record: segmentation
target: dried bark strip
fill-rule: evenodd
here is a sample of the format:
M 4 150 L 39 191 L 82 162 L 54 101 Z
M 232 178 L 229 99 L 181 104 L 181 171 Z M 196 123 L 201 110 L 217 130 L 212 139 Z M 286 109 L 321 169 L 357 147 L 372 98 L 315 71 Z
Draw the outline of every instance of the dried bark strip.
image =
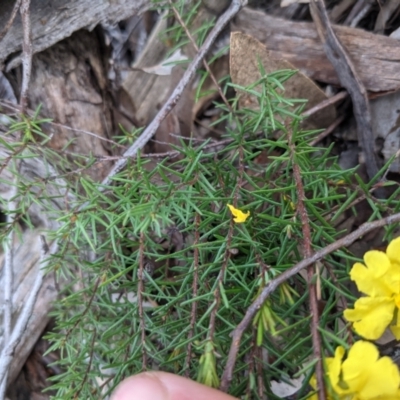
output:
M 49 259 L 45 259 L 48 253 L 48 247 L 42 234 L 40 237 L 41 244 L 40 259 L 37 266 L 39 269 L 33 281 L 27 301 L 24 304 L 8 342 L 4 344 L 0 358 L 0 399 L 3 399 L 4 392 L 6 388 L 6 384 L 10 369 L 10 365 L 14 358 L 17 347 L 26 333 L 29 320 L 37 303 L 45 277 L 44 269 Z M 54 242 L 52 246 L 53 252 L 57 251 L 58 245 Z
M 116 22 L 142 12 L 149 8 L 153 2 L 149 0 L 132 0 L 128 2 L 101 0 L 72 0 L 67 2 L 58 0 L 50 0 L 45 2 L 41 0 L 32 0 L 31 9 L 32 39 L 32 48 L 33 54 L 44 50 L 82 28 L 92 29 L 101 22 Z M 0 70 L 4 63 L 8 71 L 21 63 L 21 55 L 23 36 L 21 19 L 17 17 L 5 37 L 0 43 Z M 6 26 L 13 10 L 14 0 L 1 0 L 0 5 L 0 26 Z
M 237 15 L 232 26 L 232 31 L 239 31 L 252 36 L 264 44 L 274 58 L 287 60 L 312 79 L 330 84 L 339 85 L 340 81 L 332 65 L 326 56 L 316 30 L 314 24 L 305 22 L 295 22 L 271 16 L 265 13 L 245 8 Z M 358 72 L 362 83 L 368 91 L 378 92 L 396 90 L 400 88 L 400 48 L 398 40 L 381 35 L 377 35 L 360 29 L 334 25 L 334 29 L 340 41 L 346 49 Z

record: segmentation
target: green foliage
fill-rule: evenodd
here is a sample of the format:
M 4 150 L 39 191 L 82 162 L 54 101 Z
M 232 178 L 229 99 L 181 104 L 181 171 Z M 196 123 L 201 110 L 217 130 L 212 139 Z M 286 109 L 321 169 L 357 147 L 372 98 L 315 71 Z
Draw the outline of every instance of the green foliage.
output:
M 60 229 L 53 234 L 61 246 L 51 265 L 61 282 L 69 281 L 62 298 L 56 305 L 53 315 L 56 320 L 56 329 L 47 336 L 62 356 L 58 364 L 64 372 L 52 379 L 57 399 L 88 398 L 98 399 L 108 394 L 117 383 L 126 376 L 148 369 L 159 369 L 189 376 L 211 386 L 218 386 L 231 344 L 229 334 L 242 319 L 247 309 L 266 283 L 302 259 L 303 233 L 297 210 L 298 199 L 293 173 L 293 161 L 299 165 L 307 198 L 305 203 L 311 228 L 313 250 L 317 250 L 333 242 L 340 235 L 333 223 L 355 197 L 350 178 L 356 171 L 341 171 L 327 149 L 318 149 L 308 144 L 316 133 L 299 131 L 300 116 L 288 111 L 290 104 L 276 90 L 290 73 L 277 72 L 261 80 L 265 90 L 259 96 L 260 105 L 268 104 L 268 111 L 241 110 L 233 114 L 221 107 L 227 133 L 223 148 L 218 148 L 215 143 L 205 142 L 199 147 L 184 143 L 176 150 L 178 157 L 163 160 L 155 166 L 139 154 L 127 167 L 114 178 L 112 186 L 106 188 L 80 175 L 76 205 L 67 212 L 63 209 L 59 214 Z M 260 309 L 242 342 L 230 392 L 236 396 L 257 396 L 255 373 L 261 366 L 267 393 L 270 380 L 312 371 L 312 348 L 309 330 L 308 291 L 307 283 L 301 275 L 281 286 Z M 346 339 L 347 331 L 337 318 L 341 311 L 340 298 L 352 299 L 346 286 L 348 270 L 342 259 L 351 257 L 342 251 L 325 260 L 321 272 L 314 278 L 320 283 L 323 306 L 320 329 L 325 347 L 331 351 Z M 228 203 L 252 214 L 244 224 L 234 224 L 227 207 Z M 378 216 L 382 208 L 396 205 L 393 197 L 384 204 L 371 203 Z M 290 130 L 295 148 L 295 157 L 291 157 L 287 134 Z M 286 126 L 281 121 L 289 116 L 294 117 Z M 302 394 L 308 392 L 306 380 Z M 368 184 L 363 194 L 368 195 Z
M 60 363 L 65 372 L 54 378 L 54 386 L 58 391 L 56 398 L 98 398 L 124 377 L 146 369 L 159 369 L 189 376 L 216 387 L 227 359 L 230 343 L 229 334 L 241 320 L 250 304 L 267 282 L 302 259 L 302 229 L 297 210 L 297 194 L 293 174 L 293 162 L 289 152 L 287 130 L 291 129 L 296 150 L 295 161 L 300 167 L 307 196 L 306 205 L 312 232 L 312 241 L 315 251 L 335 240 L 339 234 L 331 222 L 351 193 L 349 189 L 351 171 L 340 171 L 327 149 L 311 148 L 308 143 L 314 133 L 298 131 L 299 117 L 295 116 L 288 127 L 279 122 L 288 116 L 289 103 L 276 92 L 277 79 L 284 80 L 280 72 L 262 80 L 266 88 L 260 101 L 269 103 L 268 113 L 244 110 L 231 115 L 226 109 L 223 113 L 227 131 L 225 147 L 217 151 L 214 144 L 206 142 L 198 147 L 183 144 L 177 151 L 179 157 L 149 167 L 149 161 L 139 155 L 126 169 L 115 177 L 113 185 L 105 189 L 86 178 L 81 178 L 81 203 L 87 205 L 80 211 L 72 210 L 62 217 L 63 224 L 55 236 L 64 240 L 61 252 L 69 256 L 56 258 L 54 266 L 59 276 L 75 277 L 55 311 L 57 330 L 48 336 L 62 355 Z M 306 282 L 299 276 L 278 289 L 257 314 L 252 328 L 244 336 L 231 393 L 239 397 L 247 392 L 246 370 L 260 363 L 264 369 L 265 387 L 271 379 L 281 380 L 282 373 L 293 375 L 310 360 L 311 348 Z M 338 292 L 349 298 L 349 293 L 341 281 L 347 281 L 346 269 L 333 258 L 327 261 L 334 265 L 339 282 L 333 285 L 329 277 L 320 274 L 323 300 L 327 303 L 321 319 L 321 330 L 331 332 L 336 323 L 335 310 Z M 252 214 L 244 224 L 234 224 L 227 207 L 228 203 Z M 269 355 L 269 361 L 258 356 L 258 345 Z M 336 335 L 343 339 L 347 334 L 337 327 Z M 278 138 L 272 136 L 277 126 L 282 130 Z M 93 254 L 89 261 L 82 256 L 85 251 Z M 115 376 L 112 386 L 103 385 Z M 259 162 L 261 154 L 268 162 Z

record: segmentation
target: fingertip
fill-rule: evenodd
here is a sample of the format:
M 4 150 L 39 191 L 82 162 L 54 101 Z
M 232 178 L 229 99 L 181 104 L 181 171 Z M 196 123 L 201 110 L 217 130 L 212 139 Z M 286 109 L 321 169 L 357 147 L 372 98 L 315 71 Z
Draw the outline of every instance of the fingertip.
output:
M 145 372 L 140 374 L 127 378 L 118 385 L 111 398 L 111 400 L 169 400 L 169 395 L 167 389 L 159 378 L 157 373 L 151 372 Z
M 126 379 L 118 386 L 110 400 L 211 400 L 235 400 L 232 396 L 196 382 L 174 374 L 158 371 L 152 372 L 145 372 Z

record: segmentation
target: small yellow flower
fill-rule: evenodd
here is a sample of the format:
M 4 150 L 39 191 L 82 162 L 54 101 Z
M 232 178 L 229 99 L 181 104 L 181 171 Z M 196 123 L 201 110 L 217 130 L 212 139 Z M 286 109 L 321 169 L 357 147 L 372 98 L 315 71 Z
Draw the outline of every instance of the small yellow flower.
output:
M 368 251 L 364 256 L 365 265 L 358 263 L 354 264 L 350 274 L 352 280 L 355 281 L 359 291 L 367 295 L 355 301 L 354 309 L 348 309 L 344 311 L 344 316 L 348 321 L 353 322 L 353 327 L 358 334 L 369 340 L 375 340 L 381 337 L 385 330 L 389 325 L 392 332 L 396 339 L 400 340 L 400 236 L 390 243 L 385 253 L 381 251 Z
M 245 222 L 248 217 L 250 216 L 250 212 L 245 213 L 240 210 L 229 204 L 227 204 L 234 218 L 234 222 L 237 223 L 241 223 Z
M 327 376 L 330 382 L 328 393 L 328 399 L 353 400 L 391 400 L 400 399 L 400 376 L 398 368 L 390 358 L 386 356 L 379 358 L 379 353 L 376 347 L 372 343 L 364 341 L 358 341 L 349 350 L 347 358 L 343 361 L 345 350 L 342 346 L 336 347 L 335 356 L 326 359 L 325 362 L 327 369 Z M 316 380 L 314 375 L 310 381 L 311 386 L 316 387 Z M 309 400 L 317 400 L 317 394 L 314 394 Z

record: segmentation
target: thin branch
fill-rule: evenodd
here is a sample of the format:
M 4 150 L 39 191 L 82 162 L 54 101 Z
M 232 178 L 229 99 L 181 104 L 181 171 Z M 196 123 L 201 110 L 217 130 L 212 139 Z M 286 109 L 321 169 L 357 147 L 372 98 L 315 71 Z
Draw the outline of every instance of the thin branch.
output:
M 209 74 L 211 79 L 216 87 L 221 98 L 229 110 L 232 112 L 232 108 L 222 90 L 217 80 L 211 70 L 206 60 L 204 58 L 203 60 L 203 64 L 206 70 Z M 174 6 L 172 2 L 172 0 L 169 0 L 169 3 L 178 21 L 184 30 L 186 34 L 194 48 L 198 53 L 199 49 L 194 39 L 185 23 L 182 19 L 178 11 Z
M 139 249 L 139 258 L 138 281 L 137 297 L 138 305 L 139 321 L 141 333 L 141 339 L 142 361 L 142 369 L 144 372 L 147 368 L 147 362 L 146 343 L 145 345 L 146 337 L 143 304 L 144 280 L 144 234 L 142 231 L 140 234 Z
M 21 0 L 16 0 L 12 12 L 8 21 L 1 32 L 0 33 L 0 41 L 3 39 L 11 27 L 13 23 L 19 9 L 20 8 Z
M 358 0 L 354 6 L 351 9 L 343 23 L 343 25 L 348 26 L 350 26 L 352 22 L 357 15 L 362 9 L 366 2 L 365 0 Z
M 348 94 L 347 91 L 341 91 L 335 95 L 323 101 L 322 101 L 313 107 L 309 109 L 301 114 L 302 117 L 308 117 L 320 111 L 325 108 L 338 102 L 346 98 L 347 98 Z
M 315 137 L 310 143 L 310 146 L 314 146 L 326 137 L 330 135 L 344 120 L 345 119 L 344 115 L 341 115 L 330 125 L 322 132 Z
M 89 358 L 84 376 L 83 377 L 78 388 L 74 394 L 74 398 L 79 398 L 79 396 L 83 388 L 89 377 L 89 374 L 92 366 L 94 351 L 97 332 L 96 328 L 93 329 L 91 344 L 90 345 L 90 351 Z
M 257 298 L 249 307 L 244 317 L 232 333 L 232 341 L 225 369 L 223 374 L 220 389 L 226 392 L 232 380 L 234 368 L 242 336 L 245 331 L 251 323 L 255 315 L 260 308 L 271 294 L 275 291 L 278 286 L 297 274 L 305 268 L 339 249 L 350 245 L 364 235 L 375 229 L 400 222 L 400 212 L 373 222 L 368 222 L 363 224 L 356 230 L 313 254 L 313 255 L 301 261 L 278 276 L 268 283 Z
M 124 148 L 125 146 L 113 140 L 103 137 L 98 134 L 85 130 L 71 127 L 60 123 L 56 123 L 52 121 L 49 122 L 50 125 L 73 131 L 76 132 L 85 134 L 96 138 L 99 140 L 107 142 L 117 147 Z
M 95 282 L 92 294 L 89 299 L 86 300 L 86 306 L 79 317 L 80 318 L 77 318 L 73 326 L 65 333 L 64 340 L 67 341 L 71 333 L 78 327 L 80 323 L 82 318 L 88 313 L 93 302 L 98 288 L 100 285 L 102 278 L 101 280 L 101 275 L 100 273 Z M 81 277 L 81 280 L 83 280 L 83 277 Z
M 257 376 L 254 372 L 255 367 L 256 353 L 257 347 L 256 343 L 257 339 L 257 332 L 254 326 L 252 328 L 252 339 L 250 345 L 250 347 L 251 351 L 245 355 L 245 360 L 244 360 L 247 365 L 247 371 L 248 376 Z M 251 394 L 254 383 L 251 379 L 248 379 L 246 387 L 245 397 L 246 399 L 250 399 L 252 398 Z M 262 398 L 261 395 L 260 398 Z
M 200 241 L 200 233 L 199 229 L 200 221 L 200 215 L 196 212 L 195 221 L 195 228 L 193 248 L 193 275 L 192 294 L 192 298 L 197 298 L 198 288 L 198 279 L 199 275 L 198 271 L 199 267 L 199 249 L 198 245 Z M 197 301 L 193 301 L 192 305 L 191 314 L 190 326 L 188 334 L 188 342 L 187 353 L 185 362 L 186 368 L 185 375 L 188 379 L 190 375 L 190 367 L 192 343 L 197 316 Z
M 99 140 L 107 142 L 114 146 L 122 148 L 126 148 L 126 146 L 116 142 L 116 141 L 103 137 L 96 133 L 81 129 L 68 126 L 64 124 L 54 122 L 53 121 L 46 122 L 51 126 L 53 126 L 72 131 L 85 134 L 96 138 Z M 0 103 L 9 113 L 12 111 L 17 114 L 22 113 L 22 109 L 20 105 L 11 103 L 5 100 L 0 99 Z M 26 114 L 31 117 L 33 116 L 35 112 L 28 108 L 24 110 Z M 5 114 L 4 109 L 2 113 Z
M 229 229 L 227 235 L 226 245 L 225 250 L 224 257 L 221 268 L 218 274 L 216 288 L 214 292 L 214 305 L 212 310 L 210 314 L 210 318 L 208 330 L 208 340 L 213 342 L 214 338 L 216 323 L 216 318 L 218 311 L 220 303 L 221 297 L 221 287 L 223 283 L 224 278 L 228 263 L 231 256 L 230 248 L 234 230 L 234 224 L 233 219 L 231 219 Z
M 361 11 L 357 14 L 353 20 L 350 25 L 350 27 L 355 28 L 362 19 L 366 16 L 373 6 L 374 5 L 371 1 L 370 3 L 365 4 Z
M 28 91 L 31 74 L 32 62 L 32 44 L 31 35 L 30 6 L 30 0 L 23 0 L 20 8 L 20 12 L 22 20 L 23 34 L 23 41 L 22 48 L 23 52 L 22 57 L 22 63 L 23 69 L 20 102 L 22 109 L 22 113 L 24 113 L 27 107 L 28 103 Z
M 216 318 L 221 297 L 221 289 L 225 275 L 229 260 L 230 260 L 232 253 L 230 252 L 232 239 L 233 238 L 234 228 L 235 223 L 231 217 L 229 228 L 227 235 L 226 244 L 223 261 L 217 279 L 217 284 L 216 288 L 214 292 L 214 302 L 215 304 L 210 314 L 210 318 L 208 334 L 208 340 L 213 341 L 214 335 Z M 239 191 L 243 184 L 244 168 L 244 152 L 243 147 L 241 142 L 238 148 L 239 158 L 239 162 L 238 181 L 234 191 L 233 202 L 234 207 L 236 207 L 239 195 Z
M 307 281 L 309 292 L 309 300 L 311 315 L 311 333 L 313 348 L 313 352 L 314 356 L 317 361 L 316 368 L 316 373 L 318 396 L 318 400 L 326 400 L 326 395 L 324 382 L 323 361 L 321 355 L 321 342 L 318 329 L 319 323 L 319 317 L 317 295 L 315 282 L 313 284 L 314 270 L 312 263 L 307 268 Z M 299 214 L 302 228 L 303 243 L 304 255 L 306 259 L 312 255 L 312 245 L 311 230 L 305 202 L 307 199 L 305 193 L 301 175 L 301 171 L 296 159 L 296 148 L 293 139 L 293 133 L 289 125 L 287 130 L 290 158 L 292 162 L 293 172 L 297 195 L 297 213 Z
M 185 88 L 194 76 L 205 56 L 218 36 L 226 25 L 247 2 L 247 0 L 233 0 L 230 6 L 227 10 L 217 21 L 204 43 L 199 50 L 192 62 L 186 70 L 181 80 L 167 101 L 157 114 L 153 120 L 134 143 L 124 154 L 122 159 L 117 162 L 102 183 L 104 187 L 110 185 L 112 178 L 126 166 L 127 162 L 127 157 L 134 157 L 140 149 L 142 149 L 153 136 L 162 122 L 177 103 L 181 96 Z

